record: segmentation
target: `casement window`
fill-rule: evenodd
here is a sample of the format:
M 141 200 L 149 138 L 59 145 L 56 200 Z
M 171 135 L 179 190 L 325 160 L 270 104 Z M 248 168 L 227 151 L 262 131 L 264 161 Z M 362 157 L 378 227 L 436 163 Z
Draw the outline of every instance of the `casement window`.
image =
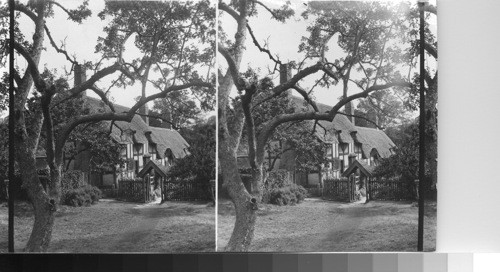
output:
M 127 150 L 127 146 L 126 144 L 122 144 L 121 146 L 120 144 L 120 156 L 123 158 L 128 158 L 127 154 L 128 148 Z
M 354 148 L 354 153 L 359 154 L 363 153 L 362 152 L 362 144 L 360 143 L 355 143 Z
M 149 143 L 148 148 L 149 155 L 150 154 L 156 154 L 157 150 L 156 144 L 152 143 Z
M 333 145 L 331 144 L 327 144 L 326 147 L 326 158 L 332 159 L 333 157 Z
M 144 155 L 143 144 L 141 143 L 138 144 L 134 144 L 133 146 L 134 152 L 134 156 Z
M 345 155 L 349 154 L 349 144 L 347 143 L 339 143 L 339 155 Z

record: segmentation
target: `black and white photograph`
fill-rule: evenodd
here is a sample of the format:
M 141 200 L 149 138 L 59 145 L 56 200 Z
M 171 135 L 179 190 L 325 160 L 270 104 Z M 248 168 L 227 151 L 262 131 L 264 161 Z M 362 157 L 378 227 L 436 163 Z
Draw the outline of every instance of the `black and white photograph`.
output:
M 15 1 L 14 48 L 9 39 L 9 4 L 1 3 L 0 59 L 2 74 L 0 92 L 0 252 L 59 252 L 82 253 L 129 252 L 194 252 L 215 251 L 216 101 L 215 53 L 216 45 L 216 3 L 208 0 L 190 1 L 56 1 L 43 0 L 39 1 Z M 10 97 L 8 64 L 11 57 L 9 49 L 13 49 L 14 68 L 10 78 L 14 85 L 14 95 Z M 10 98 L 14 98 L 14 107 L 9 106 Z M 14 128 L 9 137 L 9 125 Z
M 297 252 L 373 252 L 436 251 L 437 196 L 437 1 L 420 2 L 414 1 L 286 1 L 254 0 L 222 1 L 218 3 L 217 67 L 218 71 L 218 179 L 217 251 Z

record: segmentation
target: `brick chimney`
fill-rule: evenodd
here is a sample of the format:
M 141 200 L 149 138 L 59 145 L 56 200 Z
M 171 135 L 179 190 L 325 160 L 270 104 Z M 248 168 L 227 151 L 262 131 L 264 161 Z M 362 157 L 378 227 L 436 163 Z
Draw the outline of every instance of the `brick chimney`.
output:
M 291 74 L 291 65 L 287 63 L 285 64 L 280 64 L 280 84 L 282 84 L 286 82 L 291 79 L 292 75 Z
M 140 116 L 144 121 L 148 126 L 149 124 L 149 117 L 144 115 L 148 115 L 149 114 L 149 110 L 147 104 L 148 103 L 144 104 L 139 110 L 140 115 L 141 114 Z
M 344 113 L 350 115 L 354 115 L 354 110 L 352 105 L 352 101 L 351 101 L 346 104 L 345 105 L 344 109 Z M 354 116 L 347 116 L 347 117 L 352 124 L 355 125 L 355 120 Z
M 87 80 L 85 68 L 80 64 L 75 64 L 74 69 L 74 86 L 76 86 L 80 85 Z M 86 91 L 84 91 L 80 93 L 82 96 L 86 96 Z
M 280 64 L 280 84 L 282 84 L 288 81 L 292 78 L 292 68 L 290 64 L 288 63 L 284 64 Z M 286 93 L 289 97 L 291 94 L 291 90 L 287 90 Z
M 161 127 L 169 129 L 172 129 L 172 127 L 171 123 L 163 121 L 162 122 Z M 172 121 L 172 118 L 170 110 L 166 112 L 167 116 L 167 119 L 170 121 Z

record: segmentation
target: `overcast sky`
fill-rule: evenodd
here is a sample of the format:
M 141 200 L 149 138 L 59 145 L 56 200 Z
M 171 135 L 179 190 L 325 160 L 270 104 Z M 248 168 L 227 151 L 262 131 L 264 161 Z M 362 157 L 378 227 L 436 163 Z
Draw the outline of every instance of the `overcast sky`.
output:
M 305 10 L 307 1 L 299 0 L 292 0 L 292 6 L 296 15 L 285 23 L 281 23 L 271 19 L 271 15 L 261 10 L 258 17 L 252 17 L 249 22 L 259 42 L 263 45 L 266 40 L 269 48 L 274 54 L 278 54 L 282 62 L 295 61 L 302 59 L 303 55 L 298 53 L 298 46 L 302 37 L 308 35 L 306 28 L 310 24 L 299 15 Z M 76 57 L 77 61 L 97 61 L 100 55 L 94 54 L 97 38 L 103 35 L 102 29 L 108 23 L 99 19 L 97 15 L 104 7 L 104 0 L 93 0 L 89 2 L 92 16 L 80 25 L 67 19 L 67 15 L 58 8 L 55 8 L 55 17 L 47 19 L 47 24 L 55 41 L 59 46 L 64 40 L 68 52 Z M 267 67 L 274 67 L 274 63 L 269 60 L 266 54 L 262 53 L 253 45 L 250 37 L 248 37 L 246 48 L 242 64 L 242 72 L 248 65 L 255 69 L 260 68 L 262 75 L 267 75 Z M 51 69 L 57 69 L 59 76 L 70 70 L 71 65 L 62 54 L 58 54 L 49 44 L 46 38 L 46 46 L 47 50 L 42 56 L 40 68 L 46 66 Z M 116 88 L 111 91 L 111 97 L 116 103 L 130 107 L 134 102 L 134 98 L 140 95 L 140 86 L 134 86 L 126 89 Z M 340 84 L 332 89 L 316 89 L 314 95 L 319 102 L 333 105 L 341 95 Z M 232 38 L 234 32 L 234 21 L 227 16 L 223 16 L 222 21 L 224 28 Z M 28 19 L 24 18 L 20 20 L 22 30 L 27 33 L 26 37 L 30 39 L 33 28 L 33 24 Z M 278 8 L 284 4 L 285 0 L 261 0 L 271 8 Z M 74 8 L 81 4 L 82 0 L 65 0 L 61 2 L 68 8 Z M 98 83 L 101 88 L 106 89 L 110 82 L 119 75 L 117 74 Z M 138 53 L 129 45 L 124 57 L 133 56 Z M 310 77 L 301 84 L 305 87 L 311 86 L 316 77 Z M 350 89 L 350 94 L 360 90 L 353 85 Z M 17 64 L 23 64 L 23 60 L 17 56 L 16 60 Z M 436 30 L 435 15 L 431 22 Z M 73 82 L 73 74 L 68 76 L 69 81 Z M 153 88 L 149 88 L 148 94 L 155 92 Z M 279 74 L 275 73 L 273 77 L 277 78 Z M 91 77 L 90 70 L 86 76 Z M 87 94 L 94 95 L 89 90 Z M 435 0 L 431 1 L 435 5 Z
M 89 7 L 93 14 L 81 24 L 68 20 L 67 14 L 57 7 L 54 8 L 55 14 L 52 18 L 48 18 L 46 23 L 57 45 L 61 45 L 64 40 L 68 53 L 72 56 L 76 56 L 76 60 L 80 63 L 87 61 L 93 61 L 95 64 L 100 58 L 100 54 L 95 54 L 95 47 L 99 36 L 104 36 L 103 29 L 107 24 L 108 20 L 103 21 L 96 15 L 105 8 L 105 0 L 90 0 Z M 71 70 L 71 63 L 66 60 L 64 55 L 57 53 L 51 46 L 47 37 L 44 42 L 47 49 L 42 55 L 39 68 L 46 67 L 50 69 L 57 69 L 58 75 L 63 76 Z M 135 102 L 135 98 L 141 95 L 140 84 L 125 88 L 113 88 L 110 92 L 110 97 L 115 103 L 126 106 L 132 106 Z M 20 20 L 21 28 L 27 39 L 31 39 L 32 34 L 34 30 L 34 24 L 24 16 Z M 125 47 L 124 60 L 135 58 L 139 52 L 133 45 L 133 39 L 129 39 Z M 118 72 L 100 81 L 97 85 L 104 90 L 107 90 L 113 80 L 119 76 Z M 65 0 L 59 2 L 70 10 L 77 7 L 83 2 L 80 0 Z M 157 92 L 156 88 L 150 87 L 147 90 L 147 96 Z M 16 57 L 16 63 L 23 67 L 25 62 L 19 57 Z M 73 82 L 73 73 L 67 76 L 71 86 Z M 91 91 L 87 89 L 87 94 L 91 96 L 98 97 Z M 93 71 L 87 71 L 87 79 L 92 75 Z M 207 113 L 207 115 L 215 114 L 215 111 Z M 148 107 L 152 107 L 151 101 Z M 215 5 L 215 1 L 211 2 Z M 24 0 L 23 3 L 28 2 Z
M 292 0 L 292 8 L 295 12 L 295 16 L 284 23 L 278 22 L 272 19 L 270 13 L 259 7 L 259 16 L 253 17 L 248 21 L 261 45 L 267 44 L 271 53 L 279 55 L 280 59 L 283 63 L 302 60 L 305 55 L 298 52 L 298 47 L 303 36 L 308 36 L 309 34 L 306 29 L 311 22 L 305 20 L 300 16 L 302 12 L 306 10 L 306 3 L 310 1 L 298 0 Z M 248 36 L 246 42 L 246 50 L 242 62 L 241 71 L 245 71 L 249 67 L 255 69 L 260 68 L 262 75 L 267 75 L 268 71 L 267 67 L 273 69 L 274 63 L 268 58 L 266 54 L 259 51 L 253 44 L 251 37 Z M 340 84 L 330 89 L 322 88 L 317 87 L 314 92 L 314 96 L 318 102 L 330 105 L 334 105 L 342 94 L 342 86 Z M 230 38 L 234 38 L 235 25 L 234 20 L 224 13 L 221 22 Z M 269 8 L 278 8 L 286 2 L 285 0 L 262 0 Z M 301 87 L 311 87 L 316 79 L 322 74 L 317 72 L 318 75 L 311 76 L 301 82 Z M 349 85 L 349 95 L 359 92 L 361 90 L 353 83 Z M 336 39 L 331 39 L 329 45 L 330 51 L 330 55 L 337 50 L 335 45 Z M 430 22 L 435 34 L 437 31 L 436 16 L 431 16 Z M 277 72 L 271 76 L 277 79 L 279 75 Z M 437 63 L 432 63 L 430 67 L 435 67 Z M 430 3 L 435 5 L 435 0 L 431 0 Z M 408 1 L 416 5 L 417 1 Z M 399 2 L 401 1 L 395 0 L 391 2 Z

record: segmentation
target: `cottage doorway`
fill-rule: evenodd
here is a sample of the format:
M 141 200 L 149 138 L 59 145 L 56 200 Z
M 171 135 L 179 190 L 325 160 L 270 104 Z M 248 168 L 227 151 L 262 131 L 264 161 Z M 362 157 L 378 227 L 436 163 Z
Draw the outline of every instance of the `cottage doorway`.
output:
M 357 160 L 354 160 L 351 164 L 349 168 L 341 175 L 344 177 L 348 177 L 350 186 L 349 187 L 350 191 L 349 193 L 351 202 L 356 201 L 362 202 L 364 203 L 370 199 L 370 181 L 373 176 L 373 167 Z
M 166 183 L 168 167 L 161 165 L 156 164 L 153 160 L 149 160 L 143 168 L 137 175 L 142 178 L 144 182 L 144 188 L 145 202 L 150 202 L 156 199 L 156 198 L 160 198 L 162 204 L 165 199 L 164 184 Z

